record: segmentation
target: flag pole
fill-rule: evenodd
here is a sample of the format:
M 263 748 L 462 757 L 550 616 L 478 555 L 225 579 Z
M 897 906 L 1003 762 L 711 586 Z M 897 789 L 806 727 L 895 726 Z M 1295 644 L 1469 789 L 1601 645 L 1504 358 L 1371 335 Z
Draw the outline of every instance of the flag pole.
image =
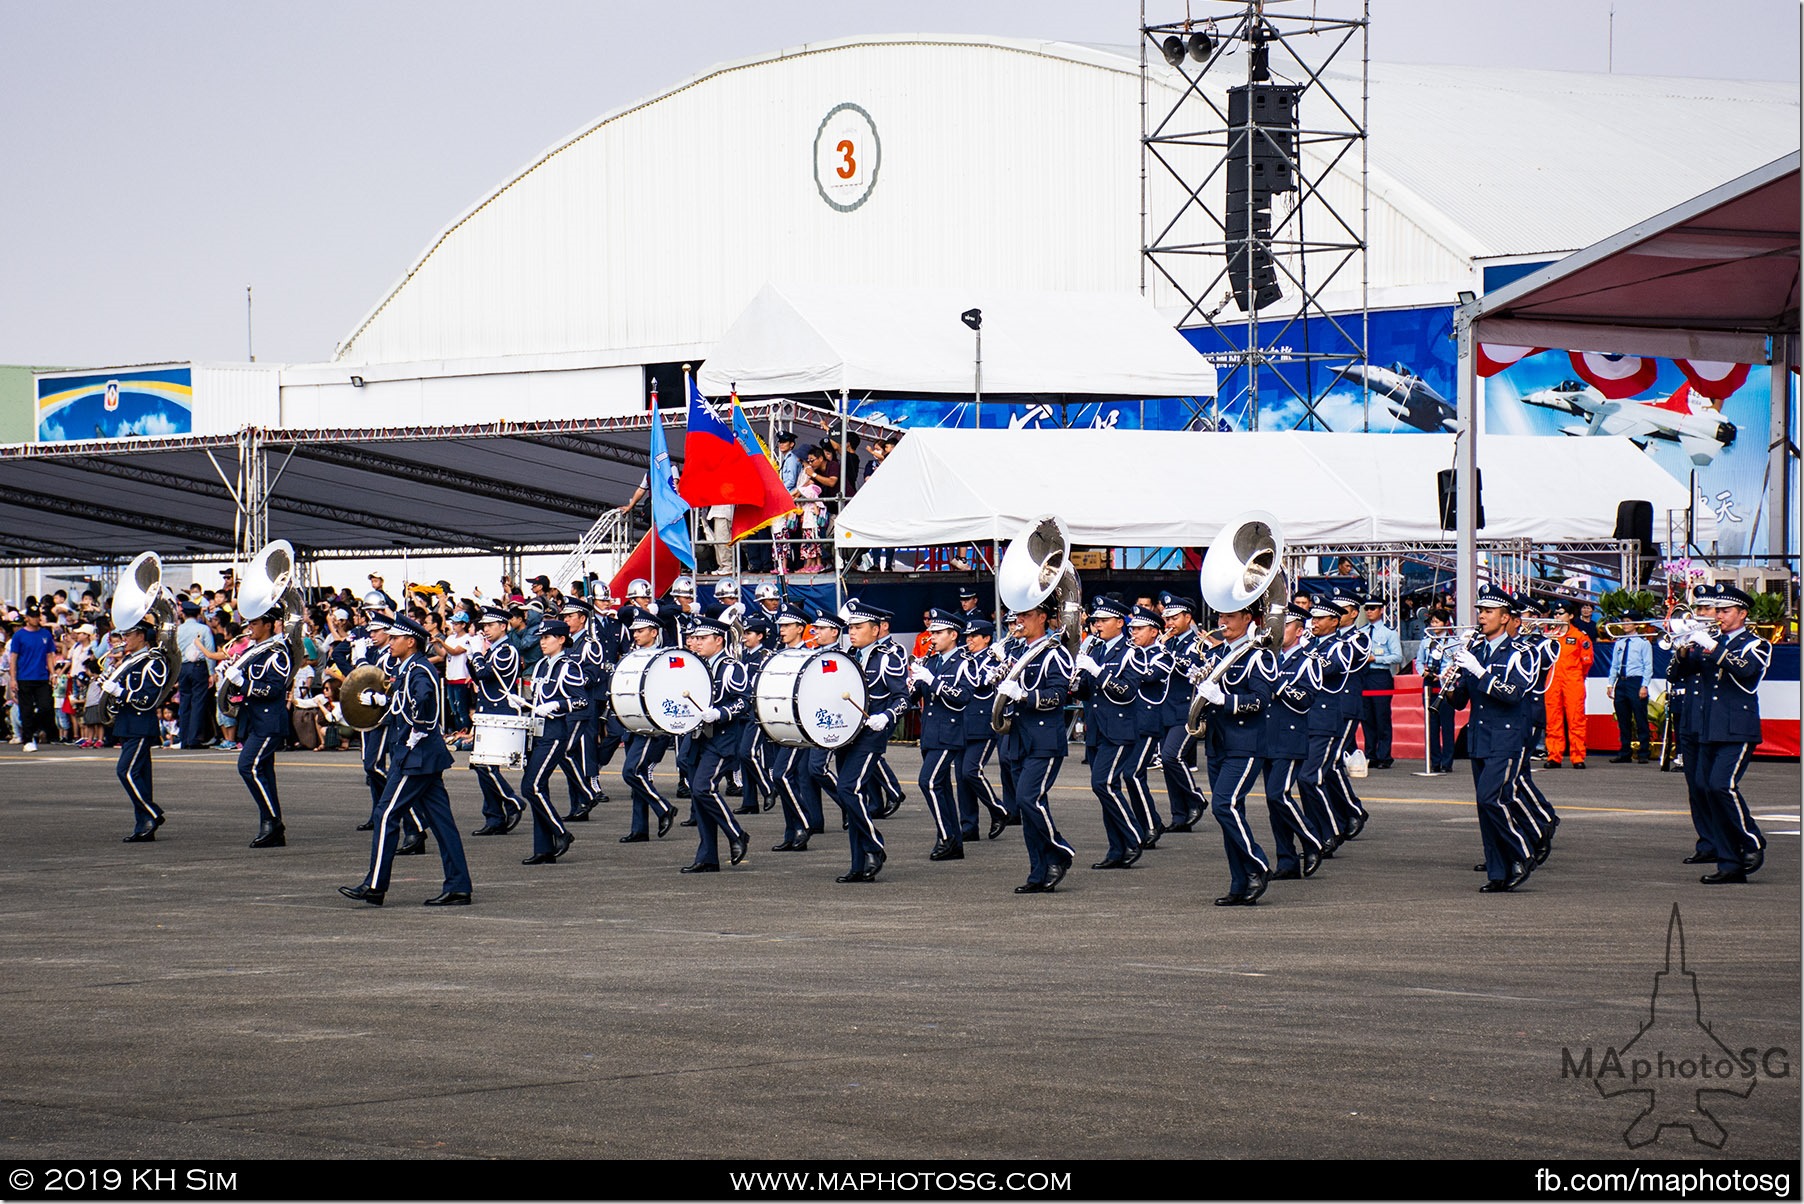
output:
M 653 456 L 647 475 L 647 500 L 652 543 L 649 548 L 650 556 L 650 583 L 652 603 L 654 608 L 653 617 L 656 617 L 655 609 L 658 596 L 657 587 L 657 563 L 656 548 L 659 540 L 655 498 L 652 492 L 653 482 L 649 473 L 657 471 L 658 466 Z M 651 383 L 650 406 L 650 421 L 655 424 L 660 422 L 658 411 L 658 384 L 655 375 Z

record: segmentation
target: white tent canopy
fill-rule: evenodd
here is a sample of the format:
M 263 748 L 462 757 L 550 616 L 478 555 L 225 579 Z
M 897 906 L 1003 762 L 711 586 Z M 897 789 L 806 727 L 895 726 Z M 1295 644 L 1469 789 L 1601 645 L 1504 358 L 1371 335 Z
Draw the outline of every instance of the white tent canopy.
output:
M 1438 524 L 1436 472 L 1452 466 L 1453 436 L 1345 434 L 1306 432 L 1240 433 L 1062 430 L 916 430 L 912 430 L 844 510 L 835 537 L 843 547 L 900 547 L 1012 539 L 1029 519 L 1048 512 L 1061 516 L 1076 544 L 1121 547 L 1207 546 L 1234 515 L 1255 508 L 1273 512 L 1291 544 L 1451 539 Z M 1657 514 L 1687 506 L 1687 489 L 1626 440 L 1493 437 L 1484 440 L 1481 457 L 1486 539 L 1527 538 L 1538 541 L 1608 539 L 1614 531 L 1619 501 L 1649 500 Z
M 1013 293 L 980 289 L 934 290 L 766 285 L 725 333 L 699 373 L 698 386 L 707 396 L 723 396 L 735 388 L 742 398 L 847 393 L 858 396 L 876 393 L 907 397 L 971 396 L 974 384 L 975 337 L 959 316 L 973 307 L 982 311 L 982 393 L 988 396 L 1055 395 L 1145 399 L 1215 395 L 1215 368 L 1138 294 L 1070 293 Z

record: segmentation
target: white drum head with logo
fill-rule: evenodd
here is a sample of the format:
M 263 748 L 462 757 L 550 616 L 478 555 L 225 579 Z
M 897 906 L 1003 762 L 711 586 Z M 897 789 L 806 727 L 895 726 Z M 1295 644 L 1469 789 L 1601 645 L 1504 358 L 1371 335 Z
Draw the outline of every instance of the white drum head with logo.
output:
M 703 659 L 681 648 L 632 649 L 617 664 L 610 689 L 610 699 L 623 726 L 638 734 L 683 735 L 702 725 L 701 712 L 710 704 L 711 678 Z
M 831 650 L 785 649 L 774 654 L 760 673 L 757 689 L 758 718 L 768 738 L 785 746 L 835 748 L 853 739 L 863 723 L 868 702 L 864 679 L 856 662 L 846 654 Z

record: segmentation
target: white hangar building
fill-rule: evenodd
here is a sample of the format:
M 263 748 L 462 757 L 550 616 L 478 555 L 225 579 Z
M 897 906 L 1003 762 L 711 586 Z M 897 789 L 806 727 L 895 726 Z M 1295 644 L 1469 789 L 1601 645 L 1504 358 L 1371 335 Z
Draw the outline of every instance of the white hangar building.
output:
M 383 422 L 466 421 L 493 411 L 500 390 L 511 414 L 550 417 L 622 413 L 642 405 L 643 365 L 702 359 L 764 284 L 1134 292 L 1141 290 L 1140 73 L 1137 50 L 1009 39 L 917 35 L 859 38 L 792 48 L 715 67 L 599 119 L 541 154 L 445 226 L 392 288 L 349 328 L 330 363 L 283 370 L 279 426 L 332 425 L 377 413 Z M 1789 84 L 1376 64 L 1370 66 L 1369 274 L 1372 306 L 1451 303 L 1460 289 L 1478 289 L 1486 264 L 1545 259 L 1577 248 L 1796 148 L 1799 102 Z M 1176 183 L 1154 166 L 1150 222 L 1177 208 Z M 1337 170 L 1338 204 L 1358 212 L 1356 155 Z M 1183 80 L 1155 56 L 1152 78 L 1170 104 Z M 1175 315 L 1179 298 L 1153 274 L 1151 300 Z M 1334 85 L 1358 96 L 1358 78 L 1341 75 Z M 346 388 L 353 372 L 368 384 L 353 397 Z

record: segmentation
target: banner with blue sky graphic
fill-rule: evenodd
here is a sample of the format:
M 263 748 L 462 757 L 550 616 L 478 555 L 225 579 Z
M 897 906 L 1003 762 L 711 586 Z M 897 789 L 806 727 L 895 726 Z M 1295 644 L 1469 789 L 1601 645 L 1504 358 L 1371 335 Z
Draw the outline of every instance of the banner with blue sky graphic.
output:
M 192 433 L 192 368 L 187 365 L 97 373 L 43 374 L 36 378 L 36 429 L 38 442 L 57 442 L 137 436 L 162 436 Z

